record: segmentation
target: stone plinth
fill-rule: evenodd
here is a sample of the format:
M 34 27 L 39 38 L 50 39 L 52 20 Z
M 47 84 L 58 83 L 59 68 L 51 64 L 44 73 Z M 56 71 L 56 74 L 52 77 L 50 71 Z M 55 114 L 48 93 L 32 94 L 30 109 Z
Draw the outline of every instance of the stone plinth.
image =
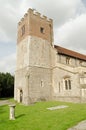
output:
M 15 120 L 15 109 L 16 105 L 14 104 L 10 105 L 9 104 L 10 110 L 10 120 Z

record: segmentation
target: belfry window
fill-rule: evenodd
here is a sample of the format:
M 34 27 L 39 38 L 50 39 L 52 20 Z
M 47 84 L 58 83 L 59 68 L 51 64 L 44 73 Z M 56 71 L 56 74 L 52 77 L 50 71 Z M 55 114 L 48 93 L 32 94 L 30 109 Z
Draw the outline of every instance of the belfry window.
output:
M 21 35 L 23 36 L 25 33 L 25 25 L 23 25 L 21 29 Z
M 44 33 L 44 28 L 42 27 L 40 27 L 40 32 L 43 33 Z

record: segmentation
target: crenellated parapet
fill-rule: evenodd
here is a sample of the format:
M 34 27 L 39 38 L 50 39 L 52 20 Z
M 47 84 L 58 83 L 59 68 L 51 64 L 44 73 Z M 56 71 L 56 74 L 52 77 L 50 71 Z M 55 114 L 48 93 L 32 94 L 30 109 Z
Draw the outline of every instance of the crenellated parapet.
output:
M 42 15 L 34 9 L 32 9 L 30 8 L 25 14 L 23 18 L 22 17 L 18 24 L 18 35 L 17 39 L 18 43 L 24 39 L 28 36 L 35 36 L 46 40 L 49 41 L 49 42 L 52 46 L 53 40 L 53 20 L 49 18 L 44 15 Z
M 45 22 L 49 22 L 52 23 L 53 21 L 53 20 L 44 15 L 42 15 L 34 9 L 29 8 L 27 12 L 28 13 L 25 13 L 24 17 L 19 21 L 18 25 L 22 25 L 20 24 L 30 15 L 34 15 L 32 16 L 36 15 L 35 16 L 40 18 L 41 19 L 47 21 Z

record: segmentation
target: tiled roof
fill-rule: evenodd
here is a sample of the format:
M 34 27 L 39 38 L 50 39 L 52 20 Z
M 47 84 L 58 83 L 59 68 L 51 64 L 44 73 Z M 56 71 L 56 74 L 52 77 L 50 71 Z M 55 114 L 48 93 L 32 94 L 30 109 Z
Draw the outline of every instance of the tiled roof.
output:
M 56 48 L 58 52 L 58 54 L 61 54 L 73 57 L 81 60 L 85 60 L 86 62 L 86 55 L 81 54 L 77 52 L 71 50 L 58 46 L 54 45 L 54 48 Z

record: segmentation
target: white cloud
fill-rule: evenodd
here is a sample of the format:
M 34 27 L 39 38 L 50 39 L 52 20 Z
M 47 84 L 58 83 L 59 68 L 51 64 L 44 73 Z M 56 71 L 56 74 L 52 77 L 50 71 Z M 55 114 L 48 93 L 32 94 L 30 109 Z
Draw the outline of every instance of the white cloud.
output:
M 0 31 L 2 36 L 3 34 L 2 41 L 4 40 L 5 42 L 5 38 L 3 37 L 6 37 L 6 40 L 11 41 L 16 41 L 17 24 L 17 23 L 22 16 L 23 18 L 23 14 L 27 11 L 29 7 L 35 8 L 40 12 L 43 14 L 48 16 L 49 17 L 54 19 L 54 25 L 55 27 L 61 25 L 65 22 L 70 18 L 75 16 L 77 13 L 78 11 L 79 13 L 81 12 L 85 10 L 86 10 L 81 0 L 52 0 L 54 1 L 50 0 L 45 1 L 47 0 L 39 1 L 41 0 L 35 0 L 35 3 L 34 0 L 24 0 L 20 1 L 16 0 L 1 0 L 0 3 L 0 18 L 1 16 L 0 23 Z M 2 33 L 1 31 L 2 29 Z
M 47 0 L 39 1 L 41 0 L 35 0 L 35 3 L 34 0 L 32 0 L 33 9 L 34 8 L 36 9 L 43 14 L 47 15 L 49 17 L 53 18 L 55 26 L 58 26 L 62 24 L 70 18 L 73 17 L 75 17 L 77 13 L 80 13 L 86 10 L 81 0 L 52 0 L 54 1 L 50 0 L 45 1 Z
M 13 49 L 12 49 L 12 43 L 14 48 L 14 43 L 16 43 L 17 29 L 17 24 L 19 20 L 23 17 L 24 13 L 26 13 L 29 7 L 30 8 L 34 8 L 38 11 L 44 15 L 48 16 L 48 17 L 53 19 L 54 23 L 54 31 L 55 43 L 62 45 L 65 47 L 69 47 L 78 51 L 85 53 L 86 43 L 85 44 L 86 39 L 85 36 L 86 32 L 85 27 L 86 29 L 86 11 L 85 0 L 42 0 L 44 1 L 38 0 L 0 0 L 0 47 L 1 51 L 0 52 L 5 52 L 3 51 L 7 48 L 4 49 L 4 46 L 1 46 L 2 42 L 5 46 L 7 42 L 8 43 L 11 44 L 11 46 L 6 47 L 8 48 L 6 49 L 8 50 L 13 53 Z M 13 54 L 12 55 L 8 55 L 2 58 L 2 59 L 0 62 L 0 71 L 12 71 L 12 68 L 14 68 L 15 60 L 16 59 L 11 57 L 13 57 Z M 6 54 L 10 54 L 8 53 L 3 53 Z
M 57 38 L 56 42 L 58 40 L 59 43 L 63 44 L 64 48 L 66 45 L 66 47 L 68 46 L 70 48 L 74 48 L 78 51 L 79 49 L 80 51 L 83 50 L 83 52 L 86 52 L 85 49 L 86 51 L 85 47 L 86 49 L 86 34 L 85 36 L 86 32 L 86 14 L 82 14 L 78 16 L 74 19 L 71 19 L 71 20 L 67 22 L 63 25 L 56 31 Z
M 12 55 L 7 56 L 0 60 L 0 72 L 9 72 L 13 73 L 15 69 L 16 57 L 16 55 L 14 54 L 10 54 Z

